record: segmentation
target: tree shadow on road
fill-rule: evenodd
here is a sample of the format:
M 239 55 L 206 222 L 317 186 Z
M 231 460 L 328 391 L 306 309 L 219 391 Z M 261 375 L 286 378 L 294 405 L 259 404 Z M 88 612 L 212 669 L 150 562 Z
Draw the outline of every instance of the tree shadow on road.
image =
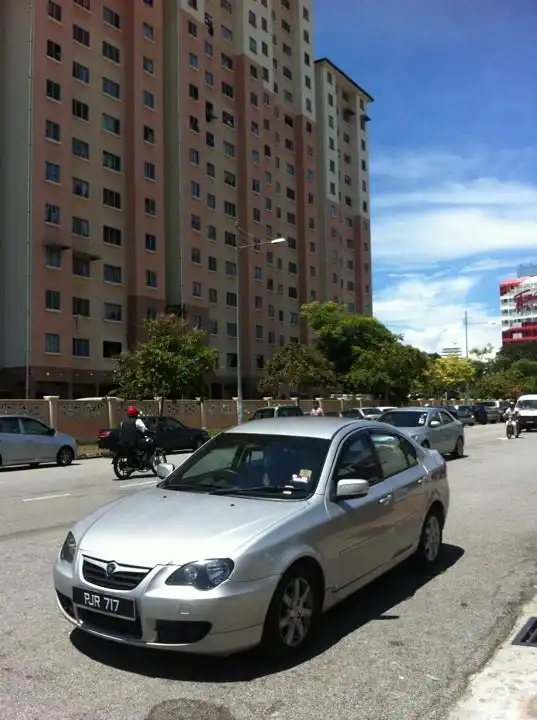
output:
M 231 658 L 207 657 L 127 646 L 100 639 L 75 629 L 69 638 L 76 649 L 93 660 L 117 669 L 145 676 L 171 680 L 219 683 L 247 681 L 273 674 L 310 660 L 329 649 L 350 634 L 372 621 L 398 621 L 399 615 L 390 611 L 404 601 L 410 598 L 431 580 L 453 567 L 462 557 L 465 551 L 458 546 L 445 544 L 438 566 L 428 575 L 415 571 L 409 562 L 404 563 L 338 605 L 323 617 L 320 630 L 314 641 L 302 655 L 285 664 L 270 662 L 259 657 L 254 650 L 236 655 Z

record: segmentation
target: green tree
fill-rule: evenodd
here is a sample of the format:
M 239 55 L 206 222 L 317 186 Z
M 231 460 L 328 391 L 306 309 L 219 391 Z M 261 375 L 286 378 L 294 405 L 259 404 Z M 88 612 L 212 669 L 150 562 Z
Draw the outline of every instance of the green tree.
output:
M 429 369 L 427 381 L 432 392 L 437 395 L 447 392 L 459 392 L 464 390 L 467 385 L 471 383 L 475 375 L 475 369 L 471 360 L 467 358 L 453 357 L 442 357 L 434 361 Z
M 140 400 L 158 397 L 177 399 L 184 395 L 204 396 L 205 392 L 205 379 L 218 367 L 218 352 L 207 345 L 204 332 L 190 327 L 184 320 L 174 315 L 167 315 L 148 320 L 144 324 L 147 334 L 147 340 L 139 343 L 134 349 L 122 353 L 117 359 L 116 382 L 116 392 L 122 397 Z
M 316 388 L 330 390 L 334 389 L 336 385 L 336 376 L 330 363 L 321 352 L 312 346 L 295 343 L 290 343 L 285 345 L 273 355 L 267 364 L 265 377 L 260 384 L 260 390 L 277 397 L 283 387 L 290 391 L 309 390 Z
M 349 373 L 356 360 L 356 349 L 373 349 L 397 339 L 384 325 L 374 318 L 350 313 L 343 305 L 332 302 L 314 302 L 302 306 L 301 315 L 307 322 L 309 326 L 317 335 L 315 345 L 332 364 L 338 377 L 343 378 Z
M 406 401 L 414 385 L 424 378 L 429 362 L 427 354 L 409 345 L 404 345 L 394 337 L 390 341 L 385 343 L 377 349 L 357 350 L 355 362 L 348 375 L 346 385 L 348 389 L 354 393 L 369 393 L 383 397 L 389 402 L 400 403 Z

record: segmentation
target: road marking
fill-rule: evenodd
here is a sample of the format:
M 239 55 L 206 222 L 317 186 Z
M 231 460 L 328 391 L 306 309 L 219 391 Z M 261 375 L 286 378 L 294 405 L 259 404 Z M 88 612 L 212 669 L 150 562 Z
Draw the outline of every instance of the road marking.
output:
M 44 496 L 29 498 L 23 499 L 22 502 L 31 502 L 45 500 L 61 498 L 70 496 L 72 494 L 68 493 L 63 493 L 65 494 L 59 494 Z
M 121 489 L 139 486 L 142 486 L 152 484 L 156 484 L 157 480 L 149 480 L 147 481 L 143 481 L 125 484 L 121 485 L 120 487 Z

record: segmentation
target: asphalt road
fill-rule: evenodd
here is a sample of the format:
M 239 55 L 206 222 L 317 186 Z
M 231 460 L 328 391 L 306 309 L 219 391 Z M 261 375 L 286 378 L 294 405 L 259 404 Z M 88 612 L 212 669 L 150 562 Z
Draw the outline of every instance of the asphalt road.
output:
M 144 652 L 98 641 L 73 630 L 57 612 L 51 578 L 52 561 L 72 522 L 103 503 L 143 487 L 135 483 L 152 481 L 138 477 L 122 483 L 114 481 L 109 460 L 91 460 L 65 468 L 0 471 L 0 719 L 5 720 L 282 720 L 440 720 L 464 688 L 468 674 L 476 670 L 510 630 L 519 607 L 537 585 L 537 434 L 524 434 L 518 441 L 503 441 L 504 428 L 500 425 L 467 429 L 467 458 L 449 463 L 452 503 L 445 537 L 446 547 L 443 571 L 427 581 L 403 566 L 326 615 L 321 637 L 310 655 L 291 668 L 265 665 L 252 654 L 224 659 L 196 658 L 169 653 Z

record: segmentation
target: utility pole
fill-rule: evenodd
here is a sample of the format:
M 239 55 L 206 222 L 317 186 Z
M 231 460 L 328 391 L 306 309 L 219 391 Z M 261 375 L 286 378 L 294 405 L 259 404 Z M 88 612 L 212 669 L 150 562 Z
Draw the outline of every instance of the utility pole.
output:
M 466 311 L 465 310 L 463 324 L 464 324 L 465 332 L 465 358 L 469 358 L 469 352 L 468 331 L 468 324 L 469 326 L 468 317 L 468 312 Z

